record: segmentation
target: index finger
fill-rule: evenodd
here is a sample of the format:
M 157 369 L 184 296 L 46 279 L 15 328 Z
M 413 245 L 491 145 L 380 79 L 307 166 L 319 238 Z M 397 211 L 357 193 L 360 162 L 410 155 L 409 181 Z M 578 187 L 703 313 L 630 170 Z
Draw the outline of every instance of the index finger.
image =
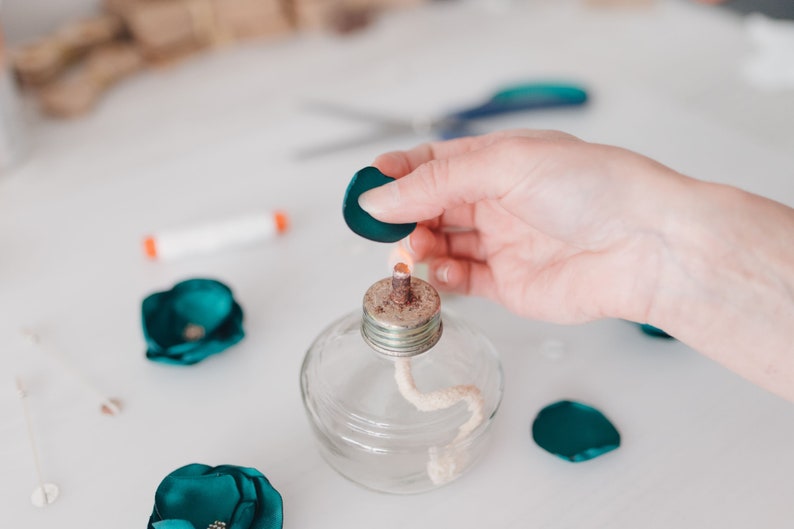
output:
M 570 135 L 557 131 L 522 129 L 500 131 L 484 135 L 464 137 L 451 140 L 424 143 L 406 151 L 393 151 L 382 154 L 376 158 L 372 165 L 380 170 L 384 174 L 394 178 L 400 178 L 412 172 L 419 166 L 432 160 L 448 158 L 478 150 L 487 147 L 504 138 L 517 136 L 550 139 L 573 138 Z

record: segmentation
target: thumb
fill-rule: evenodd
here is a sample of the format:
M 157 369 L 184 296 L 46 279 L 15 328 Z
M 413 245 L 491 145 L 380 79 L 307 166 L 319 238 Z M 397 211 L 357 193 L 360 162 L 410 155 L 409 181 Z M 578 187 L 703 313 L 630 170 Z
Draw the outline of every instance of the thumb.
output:
M 524 137 L 506 139 L 478 150 L 440 159 L 433 159 L 418 166 L 415 170 L 398 180 L 366 192 L 359 197 L 359 205 L 372 216 L 384 222 L 395 223 L 416 222 L 436 218 L 449 209 L 466 204 L 471 204 L 487 199 L 498 200 L 511 190 L 530 173 L 535 162 L 533 153 L 539 150 L 534 148 L 539 140 Z

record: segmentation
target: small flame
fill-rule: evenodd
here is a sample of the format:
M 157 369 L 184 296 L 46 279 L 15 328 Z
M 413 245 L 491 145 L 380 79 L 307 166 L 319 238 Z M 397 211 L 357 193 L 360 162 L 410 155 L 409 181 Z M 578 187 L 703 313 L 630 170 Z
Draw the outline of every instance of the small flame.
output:
M 427 263 L 416 262 L 412 254 L 406 246 L 407 239 L 405 239 L 395 244 L 389 255 L 387 273 L 391 275 L 395 265 L 398 263 L 403 263 L 407 265 L 413 277 L 427 281 L 429 276 L 429 269 Z
M 414 269 L 414 260 L 410 252 L 406 248 L 403 240 L 394 245 L 388 259 L 388 272 L 390 275 L 395 265 L 399 263 L 405 263 L 413 274 Z

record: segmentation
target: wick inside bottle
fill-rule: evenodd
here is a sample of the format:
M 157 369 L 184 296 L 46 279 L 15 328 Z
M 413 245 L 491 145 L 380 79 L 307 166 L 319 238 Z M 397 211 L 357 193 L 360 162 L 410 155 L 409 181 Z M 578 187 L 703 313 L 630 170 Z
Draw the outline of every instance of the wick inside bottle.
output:
M 456 437 L 448 445 L 431 447 L 428 454 L 427 471 L 428 476 L 434 484 L 442 484 L 455 479 L 467 464 L 469 456 L 464 440 L 484 421 L 484 401 L 480 389 L 472 384 L 465 384 L 424 392 L 417 388 L 412 371 L 412 355 L 404 355 L 395 359 L 395 369 L 394 378 L 400 395 L 419 411 L 432 412 L 447 409 L 462 401 L 466 402 L 471 415 L 468 421 L 460 426 Z M 412 289 L 410 268 L 404 263 L 397 263 L 393 269 L 388 300 L 396 306 L 390 309 L 401 314 L 401 319 L 408 318 L 409 308 L 414 301 L 417 306 L 422 306 L 423 297 L 416 298 Z M 422 351 L 432 348 L 438 339 L 439 335 L 427 335 Z M 429 320 L 425 317 L 413 322 L 404 321 L 409 329 L 415 329 L 422 321 L 426 325 Z M 404 340 L 397 337 L 391 345 Z M 438 314 L 438 307 L 434 307 L 433 313 Z M 414 334 L 409 332 L 407 336 Z

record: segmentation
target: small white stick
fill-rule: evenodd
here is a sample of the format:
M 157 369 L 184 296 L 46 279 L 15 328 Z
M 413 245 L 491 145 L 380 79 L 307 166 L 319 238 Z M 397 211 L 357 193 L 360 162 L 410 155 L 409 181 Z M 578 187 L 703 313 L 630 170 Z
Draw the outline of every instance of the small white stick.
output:
M 428 463 L 428 475 L 435 484 L 443 484 L 457 477 L 465 464 L 469 455 L 461 450 L 455 445 L 470 435 L 484 421 L 484 401 L 481 391 L 474 385 L 459 385 L 426 393 L 420 392 L 416 386 L 411 369 L 411 358 L 398 358 L 395 362 L 395 378 L 400 394 L 420 411 L 435 411 L 449 408 L 461 401 L 465 400 L 472 416 L 460 427 L 458 433 L 451 443 L 442 448 L 434 447 L 430 450 L 430 459 Z
M 36 475 L 39 485 L 33 492 L 31 496 L 31 502 L 38 507 L 44 507 L 57 499 L 59 492 L 57 485 L 50 483 L 46 483 L 43 478 L 38 450 L 35 440 L 30 413 L 27 403 L 27 394 L 21 378 L 17 376 L 16 379 L 17 393 L 22 403 L 24 416 L 26 421 L 29 444 L 32 452 Z
M 21 329 L 22 336 L 31 344 L 58 360 L 60 366 L 81 384 L 84 388 L 93 393 L 99 402 L 102 413 L 111 416 L 115 416 L 119 414 L 121 410 L 117 400 L 107 397 L 80 372 L 72 365 L 71 365 L 63 354 L 42 344 L 39 335 L 29 328 Z

